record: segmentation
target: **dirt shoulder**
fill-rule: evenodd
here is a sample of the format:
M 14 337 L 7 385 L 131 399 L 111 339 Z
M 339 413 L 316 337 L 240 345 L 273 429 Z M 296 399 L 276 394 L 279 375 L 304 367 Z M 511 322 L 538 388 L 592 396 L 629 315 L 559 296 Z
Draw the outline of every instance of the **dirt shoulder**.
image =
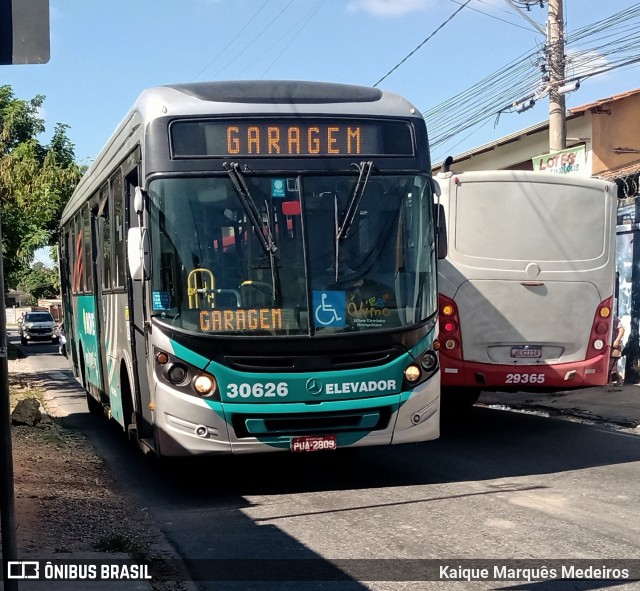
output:
M 10 353 L 9 366 L 9 386 L 12 411 L 19 400 L 26 398 L 38 398 L 43 406 L 43 419 L 34 426 L 12 424 L 12 437 L 18 554 L 20 558 L 35 556 L 53 559 L 62 555 L 85 555 L 92 552 L 110 552 L 129 555 L 137 561 L 162 559 L 169 564 L 178 557 L 160 529 L 142 508 L 137 506 L 117 482 L 107 466 L 82 434 L 62 427 L 55 417 L 49 417 L 44 402 L 44 391 L 35 374 L 22 371 L 23 367 Z M 160 591 L 181 591 L 194 588 L 192 584 L 183 582 L 184 574 L 177 571 L 170 577 L 177 580 L 152 582 L 153 589 Z

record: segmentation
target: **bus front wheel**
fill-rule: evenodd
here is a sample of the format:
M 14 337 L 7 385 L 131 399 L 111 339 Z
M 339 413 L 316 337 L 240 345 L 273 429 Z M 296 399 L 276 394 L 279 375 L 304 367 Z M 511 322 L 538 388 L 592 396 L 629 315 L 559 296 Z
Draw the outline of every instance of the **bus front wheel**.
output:
M 131 438 L 133 431 L 137 435 L 137 420 L 134 412 L 132 391 L 126 367 L 122 364 L 120 377 L 121 387 L 121 393 L 123 416 L 123 426 L 128 438 Z

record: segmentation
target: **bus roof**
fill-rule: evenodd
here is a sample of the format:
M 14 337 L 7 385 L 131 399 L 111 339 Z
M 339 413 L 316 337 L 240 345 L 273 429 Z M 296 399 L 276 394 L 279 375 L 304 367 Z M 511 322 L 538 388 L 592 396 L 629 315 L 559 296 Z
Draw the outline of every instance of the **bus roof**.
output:
M 409 102 L 395 94 L 371 87 L 332 83 L 305 81 L 259 81 L 208 82 L 170 85 L 152 88 L 143 91 L 134 106 L 142 112 L 147 121 L 157 116 L 176 115 L 200 115 L 234 113 L 272 113 L 277 112 L 290 113 L 291 105 L 309 105 L 310 112 L 363 114 L 416 116 L 417 110 Z M 166 111 L 158 112 L 158 107 L 164 107 Z
M 157 118 L 189 116 L 264 114 L 287 115 L 303 112 L 313 114 L 403 117 L 423 118 L 419 111 L 407 100 L 394 93 L 370 87 L 336 83 L 307 81 L 276 80 L 270 81 L 260 80 L 256 81 L 228 81 L 176 84 L 149 88 L 143 91 L 80 181 L 62 214 L 62 223 L 66 222 L 79 208 L 88 196 L 96 191 L 106 175 L 139 142 L 148 124 Z M 292 109 L 292 105 L 302 105 L 303 109 Z
M 478 170 L 457 172 L 453 170 L 446 172 L 438 172 L 434 177 L 435 181 L 445 182 L 449 179 L 457 179 L 461 182 L 503 182 L 526 183 L 543 183 L 559 185 L 579 185 L 603 190 L 607 187 L 612 187 L 611 181 L 571 174 L 561 174 L 553 172 L 526 170 L 511 170 L 502 169 L 498 170 Z

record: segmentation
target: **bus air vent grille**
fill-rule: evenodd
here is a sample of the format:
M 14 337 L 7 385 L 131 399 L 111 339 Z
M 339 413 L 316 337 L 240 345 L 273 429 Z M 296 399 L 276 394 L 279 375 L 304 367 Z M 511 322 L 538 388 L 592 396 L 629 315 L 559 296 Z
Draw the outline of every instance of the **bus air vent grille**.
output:
M 233 414 L 232 423 L 237 438 L 243 438 L 269 435 L 276 436 L 290 436 L 335 433 L 352 433 L 385 430 L 388 426 L 392 412 L 390 407 L 383 407 L 362 409 L 361 411 L 350 411 L 319 413 L 269 414 Z
M 228 355 L 224 357 L 228 366 L 234 369 L 242 371 L 271 372 L 290 372 L 323 371 L 355 369 L 380 366 L 390 362 L 402 354 L 403 350 L 399 347 L 372 350 L 341 352 L 322 354 L 296 355 L 266 355 L 238 356 Z

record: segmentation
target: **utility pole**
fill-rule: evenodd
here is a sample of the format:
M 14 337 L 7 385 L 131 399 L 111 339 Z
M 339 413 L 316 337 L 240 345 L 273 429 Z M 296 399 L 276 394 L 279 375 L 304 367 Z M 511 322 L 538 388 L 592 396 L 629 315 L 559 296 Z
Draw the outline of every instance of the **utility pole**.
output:
M 547 51 L 550 81 L 549 86 L 549 148 L 550 152 L 566 149 L 566 141 L 565 96 L 557 90 L 564 84 L 565 76 L 565 43 L 563 13 L 563 0 L 548 0 L 547 45 Z

